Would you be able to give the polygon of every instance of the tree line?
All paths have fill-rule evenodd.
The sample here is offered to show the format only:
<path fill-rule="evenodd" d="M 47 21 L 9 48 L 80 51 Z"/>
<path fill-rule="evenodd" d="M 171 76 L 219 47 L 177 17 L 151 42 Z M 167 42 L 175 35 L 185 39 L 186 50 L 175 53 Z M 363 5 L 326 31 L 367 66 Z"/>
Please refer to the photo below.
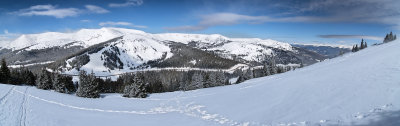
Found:
<path fill-rule="evenodd" d="M 359 47 L 356 43 L 356 45 L 353 45 L 352 52 L 356 52 L 360 50 L 364 49 L 368 47 L 367 42 L 366 42 L 362 39 Z"/>
<path fill-rule="evenodd" d="M 9 84 L 20 85 L 24 84 L 34 86 L 39 89 L 48 90 L 53 90 L 60 93 L 76 94 L 76 96 L 90 98 L 99 98 L 101 93 L 121 93 L 125 97 L 130 97 L 143 98 L 147 97 L 149 93 L 153 93 L 168 92 L 182 90 L 184 91 L 226 85 L 230 84 L 227 76 L 228 74 L 222 71 L 200 71 L 192 70 L 186 71 L 172 70 L 150 71 L 144 71 L 132 73 L 126 73 L 118 77 L 115 82 L 110 79 L 112 78 L 104 78 L 96 77 L 94 73 L 88 73 L 84 70 L 80 70 L 79 75 L 79 81 L 74 83 L 72 76 L 60 74 L 56 72 L 50 72 L 44 68 L 36 74 L 33 73 L 24 67 L 11 69 L 7 67 L 6 61 L 2 59 L 0 71 L 0 83 Z"/>
<path fill-rule="evenodd" d="M 3 59 L 1 60 L 0 77 L 0 83 L 17 85 L 24 84 L 31 85 L 35 85 L 35 80 L 36 78 L 34 74 L 26 68 L 24 67 L 22 67 L 18 69 L 14 69 L 10 70 L 8 67 L 5 59 Z"/>
<path fill-rule="evenodd" d="M 303 67 L 303 66 L 302 62 L 299 66 L 278 66 L 275 61 L 274 58 L 270 58 L 269 62 L 265 63 L 264 63 L 262 67 L 257 69 L 253 69 L 249 68 L 245 70 L 241 71 L 237 71 L 238 73 L 236 74 L 240 76 L 238 78 L 236 81 L 237 84 L 253 78 L 263 77 L 286 72 L 289 71 L 297 69 L 295 68 L 299 68 Z"/>
<path fill-rule="evenodd" d="M 277 66 L 273 60 L 269 63 L 264 65 L 261 69 L 256 69 L 238 70 L 233 74 L 222 71 L 211 71 L 189 70 L 185 71 L 181 70 L 142 71 L 131 73 L 127 73 L 120 75 L 114 82 L 111 78 L 105 77 L 107 78 L 96 77 L 94 72 L 88 73 L 81 69 L 78 76 L 79 80 L 74 83 L 72 76 L 60 74 L 57 72 L 50 72 L 44 68 L 36 74 L 33 73 L 24 67 L 19 68 L 15 68 L 11 70 L 7 67 L 6 61 L 3 59 L 1 64 L 0 75 L 0 83 L 20 85 L 24 84 L 28 85 L 35 86 L 39 89 L 48 90 L 53 90 L 60 93 L 74 94 L 79 97 L 92 98 L 99 98 L 101 93 L 120 93 L 125 97 L 145 98 L 151 93 L 156 93 L 178 91 L 185 91 L 219 86 L 230 85 L 229 78 L 238 75 L 239 77 L 235 83 L 239 83 L 252 78 L 267 76 L 292 70 L 297 67 L 283 66 Z"/>
<path fill-rule="evenodd" d="M 385 43 L 390 42 L 397 39 L 396 35 L 394 35 L 391 31 L 388 35 L 387 33 L 386 35 L 383 42 Z"/>

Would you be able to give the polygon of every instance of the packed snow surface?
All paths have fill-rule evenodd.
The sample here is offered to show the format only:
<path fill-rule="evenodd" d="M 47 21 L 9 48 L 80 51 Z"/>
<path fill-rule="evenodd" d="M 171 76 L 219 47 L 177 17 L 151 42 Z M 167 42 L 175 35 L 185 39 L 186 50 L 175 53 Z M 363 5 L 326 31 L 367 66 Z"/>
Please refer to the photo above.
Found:
<path fill-rule="evenodd" d="M 124 98 L 119 94 L 102 94 L 102 98 L 95 99 L 81 98 L 73 95 L 57 93 L 52 91 L 46 91 L 27 86 L 16 86 L 0 84 L 0 125 L 4 126 L 15 125 L 38 125 L 42 126 L 53 125 L 79 126 L 98 125 L 175 125 L 187 126 L 194 125 L 281 125 L 354 125 L 360 124 L 391 125 L 399 124 L 400 96 L 400 41 L 397 41 L 377 46 L 372 46 L 366 49 L 312 65 L 304 68 L 276 75 L 249 80 L 241 84 L 182 92 L 178 91 L 168 93 L 152 94 L 146 99 Z"/>

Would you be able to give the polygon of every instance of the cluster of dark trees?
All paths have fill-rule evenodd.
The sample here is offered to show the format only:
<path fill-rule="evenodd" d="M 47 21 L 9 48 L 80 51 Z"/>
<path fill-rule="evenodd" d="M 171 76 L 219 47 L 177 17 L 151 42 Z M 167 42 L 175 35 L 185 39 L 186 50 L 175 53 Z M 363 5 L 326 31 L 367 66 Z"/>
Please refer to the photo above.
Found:
<path fill-rule="evenodd" d="M 257 69 L 253 69 L 249 68 L 243 71 L 237 71 L 240 73 L 237 73 L 239 76 L 236 82 L 237 84 L 253 78 L 263 77 L 286 72 L 289 71 L 294 70 L 297 68 L 303 67 L 303 65 L 301 62 L 300 66 L 296 67 L 297 66 L 277 66 L 274 59 L 271 59 L 269 63 L 264 63 L 263 67 Z"/>
<path fill-rule="evenodd" d="M 8 83 L 10 82 L 10 78 L 11 74 L 9 68 L 7 66 L 5 59 L 2 59 L 1 63 L 0 74 L 0 82 L 3 83 Z"/>
<path fill-rule="evenodd" d="M 118 77 L 116 81 L 113 81 L 109 78 L 102 79 L 96 76 L 92 73 L 88 74 L 85 71 L 81 70 L 79 77 L 79 82 L 77 90 L 76 95 L 81 97 L 96 98 L 100 97 L 99 93 L 122 93 L 124 97 L 128 97 L 143 98 L 147 97 L 149 93 L 155 93 L 175 91 L 182 90 L 184 91 L 218 86 L 229 85 L 229 80 L 226 73 L 219 71 L 197 71 L 193 70 L 183 71 L 172 70 L 150 71 L 143 71 L 131 73 L 126 73 Z"/>
<path fill-rule="evenodd" d="M 383 42 L 386 43 L 391 41 L 396 40 L 397 36 L 396 38 L 396 34 L 395 36 L 391 31 L 388 35 L 387 33 L 386 35 Z"/>
<path fill-rule="evenodd" d="M 0 83 L 10 84 L 17 85 L 25 84 L 30 85 L 35 85 L 35 79 L 36 79 L 34 74 L 26 68 L 24 67 L 14 69 L 10 70 L 8 67 L 5 59 L 3 59 L 1 60 L 0 77 Z"/>
<path fill-rule="evenodd" d="M 233 60 L 222 58 L 216 54 L 214 54 L 211 50 L 210 52 L 204 51 L 200 49 L 194 48 L 184 44 L 178 43 L 174 43 L 174 42 L 170 44 L 171 50 L 171 51 L 174 55 L 171 57 L 167 59 L 157 62 L 151 62 L 147 63 L 152 67 L 157 67 L 161 68 L 170 67 L 187 67 L 198 68 L 219 69 L 228 69 L 233 66 L 237 64 L 238 62 Z M 192 63 L 191 61 L 196 61 L 196 63 Z"/>
<path fill-rule="evenodd" d="M 229 85 L 228 74 L 221 71 L 202 71 L 190 70 L 186 71 L 170 70 L 163 70 L 159 71 L 144 71 L 132 73 L 127 73 L 122 75 L 115 81 L 111 81 L 110 79 L 106 79 L 104 84 L 102 84 L 102 91 L 107 92 L 122 93 L 126 97 L 137 97 L 141 98 L 145 97 L 150 93 L 155 93 L 168 92 L 182 90 L 184 91 L 198 89 L 218 86 Z"/>
<path fill-rule="evenodd" d="M 57 73 L 53 73 L 46 70 L 47 69 L 42 69 L 40 73 L 37 76 L 36 82 L 36 86 L 38 89 L 49 90 L 54 90 L 61 93 L 71 93 L 75 92 L 76 88 L 72 80 L 72 77 L 70 76 L 62 75 Z"/>
<path fill-rule="evenodd" d="M 54 90 L 61 93 L 76 93 L 77 97 L 96 98 L 100 97 L 100 93 L 122 93 L 124 97 L 132 97 L 143 98 L 147 97 L 149 93 L 154 93 L 184 90 L 184 91 L 210 87 L 226 85 L 230 84 L 227 76 L 228 74 L 221 71 L 197 71 L 193 70 L 183 71 L 171 70 L 151 71 L 147 71 L 123 74 L 114 81 L 109 78 L 104 78 L 96 77 L 93 72 L 88 74 L 83 70 L 80 71 L 78 84 L 72 81 L 72 76 L 60 74 L 43 69 L 36 75 L 27 69 L 23 67 L 10 70 L 7 66 L 6 62 L 3 58 L 0 73 L 0 82 L 3 83 L 20 85 L 25 84 L 35 86 L 39 89 L 48 90 Z"/>
<path fill-rule="evenodd" d="M 17 85 L 21 85 L 23 84 L 28 85 L 35 86 L 39 89 L 50 90 L 54 90 L 61 93 L 70 93 L 75 92 L 75 87 L 72 80 L 72 77 L 54 73 L 48 72 L 47 70 L 43 69 L 38 73 L 40 74 L 36 75 L 28 69 L 24 67 L 16 68 L 11 69 L 7 67 L 7 64 L 4 58 L 1 62 L 0 75 L 0 83 L 10 84 Z"/>
<path fill-rule="evenodd" d="M 183 90 L 183 91 L 227 85 L 230 85 L 229 78 L 232 74 L 221 71 L 180 70 L 140 71 L 141 72 L 127 73 L 119 76 L 116 81 L 113 81 L 109 78 L 103 78 L 95 76 L 93 72 L 88 74 L 85 70 L 81 70 L 79 74 L 79 82 L 74 84 L 72 76 L 60 74 L 56 72 L 50 72 L 44 68 L 36 75 L 34 74 L 26 68 L 23 67 L 10 70 L 7 66 L 6 62 L 3 58 L 0 71 L 0 82 L 3 83 L 15 84 L 19 85 L 24 84 L 35 86 L 39 89 L 48 90 L 53 90 L 62 93 L 76 93 L 76 96 L 90 98 L 99 98 L 101 93 L 121 93 L 125 97 L 130 97 L 143 98 L 147 97 L 149 93 L 156 93 Z M 265 64 L 261 69 L 249 69 L 235 73 L 239 75 L 238 83 L 239 83 L 252 78 L 267 76 L 288 71 L 294 69 L 293 67 L 289 67 L 277 66 L 273 60 L 269 64 Z"/>
<path fill-rule="evenodd" d="M 368 44 L 367 46 L 367 42 L 365 42 L 362 38 L 362 40 L 361 42 L 359 47 L 358 44 L 354 45 L 352 49 L 352 52 L 356 52 L 363 49 L 367 48 Z"/>

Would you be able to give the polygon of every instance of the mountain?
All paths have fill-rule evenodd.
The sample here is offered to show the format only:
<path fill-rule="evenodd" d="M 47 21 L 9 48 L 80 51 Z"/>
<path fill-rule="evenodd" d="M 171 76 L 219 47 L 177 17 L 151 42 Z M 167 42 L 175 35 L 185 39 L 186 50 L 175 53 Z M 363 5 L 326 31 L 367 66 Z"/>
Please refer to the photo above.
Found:
<path fill-rule="evenodd" d="M 102 94 L 101 98 L 97 99 L 80 98 L 70 94 L 63 94 L 52 91 L 46 91 L 27 86 L 17 86 L 0 84 L 0 125 L 38 125 L 42 126 L 51 125 L 72 125 L 76 126 L 99 125 L 144 125 L 148 126 L 169 125 L 179 126 L 198 125 L 274 125 L 298 125 L 302 126 L 327 125 L 352 125 L 395 126 L 399 125 L 400 101 L 400 67 L 399 52 L 400 42 L 399 40 L 377 46 L 372 46 L 354 53 L 350 53 L 293 71 L 260 78 L 252 79 L 240 84 L 189 91 L 180 91 L 165 93 L 152 94 L 146 99 L 125 98 L 118 94 Z"/>
<path fill-rule="evenodd" d="M 318 44 L 317 44 L 291 44 L 292 46 L 306 49 L 317 53 L 327 57 L 329 58 L 333 58 L 345 53 L 350 52 L 352 47 L 351 46 L 337 45 Z"/>
<path fill-rule="evenodd" d="M 11 65 L 16 66 L 20 65 L 31 66 L 47 66 L 53 69 L 62 71 L 76 75 L 78 70 L 83 69 L 106 75 L 127 72 L 141 69 L 177 67 L 182 68 L 198 68 L 227 69 L 239 64 L 246 64 L 252 66 L 257 66 L 274 59 L 280 64 L 284 65 L 293 64 L 301 65 L 299 64 L 307 65 L 321 61 L 328 58 L 313 52 L 291 46 L 290 44 L 268 39 L 264 40 L 255 38 L 230 38 L 216 34 L 207 35 L 203 34 L 185 34 L 175 33 L 153 34 L 131 29 L 117 28 L 103 28 L 99 29 L 83 29 L 75 32 L 65 33 L 49 32 L 38 34 L 23 35 L 11 42 L 2 46 L 4 47 L 0 52 L 0 57 L 5 57 Z"/>

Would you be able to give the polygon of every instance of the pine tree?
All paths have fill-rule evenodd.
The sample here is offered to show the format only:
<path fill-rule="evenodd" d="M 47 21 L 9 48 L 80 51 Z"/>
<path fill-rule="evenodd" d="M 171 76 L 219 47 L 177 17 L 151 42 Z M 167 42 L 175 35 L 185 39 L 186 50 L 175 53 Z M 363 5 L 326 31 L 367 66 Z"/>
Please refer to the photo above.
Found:
<path fill-rule="evenodd" d="M 202 74 L 199 72 L 195 72 L 192 77 L 190 86 L 188 87 L 190 91 L 191 90 L 197 89 L 204 88 L 203 85 L 203 79 L 204 79 Z"/>
<path fill-rule="evenodd" d="M 269 64 L 270 67 L 271 75 L 276 74 L 278 73 L 276 64 L 274 59 L 272 59 L 270 65 Z"/>
<path fill-rule="evenodd" d="M 1 79 L 0 77 L 1 83 L 10 83 L 10 71 L 8 67 L 5 59 L 3 58 L 1 62 L 1 71 L 0 69 L 1 75 Z"/>
<path fill-rule="evenodd" d="M 224 72 L 220 71 L 218 71 L 215 75 L 215 85 L 218 86 L 228 85 L 230 83 L 227 83 L 227 78 L 225 76 Z"/>
<path fill-rule="evenodd" d="M 50 72 L 49 72 L 45 69 L 43 68 L 41 71 L 40 75 L 39 75 L 37 80 L 36 87 L 39 89 L 49 90 L 52 89 L 52 81 L 51 77 Z"/>
<path fill-rule="evenodd" d="M 364 41 L 363 38 L 360 45 L 360 49 L 364 49 Z"/>
<path fill-rule="evenodd" d="M 392 31 L 391 31 L 389 35 L 389 39 L 390 41 L 394 40 L 394 37 Z"/>
<path fill-rule="evenodd" d="M 245 73 L 244 79 L 247 80 L 252 79 L 254 77 L 253 72 L 251 69 L 252 68 L 248 68 Z"/>
<path fill-rule="evenodd" d="M 65 83 L 63 81 L 63 77 L 59 74 L 55 74 L 53 78 L 53 87 L 56 92 L 65 93 L 67 92 Z"/>
<path fill-rule="evenodd" d="M 27 81 L 26 79 L 26 84 L 33 86 L 35 86 L 36 77 L 30 70 L 28 73 Z"/>
<path fill-rule="evenodd" d="M 90 74 L 86 74 L 86 71 L 82 70 L 81 71 L 79 75 L 79 86 L 77 90 L 76 95 L 80 97 L 92 98 L 96 98 L 100 97 L 100 86 L 98 82 L 96 80 L 95 74 L 93 72 Z"/>
<path fill-rule="evenodd" d="M 263 66 L 264 76 L 268 76 L 271 75 L 271 72 L 268 65 L 265 63 Z"/>
<path fill-rule="evenodd" d="M 391 31 L 389 35 L 388 33 L 385 37 L 383 42 L 385 43 L 395 40 L 397 38 L 396 35 L 394 35 Z"/>
<path fill-rule="evenodd" d="M 214 76 L 212 72 L 211 72 L 209 73 L 205 73 L 204 76 L 203 83 L 203 87 L 206 88 L 214 86 L 215 82 L 215 77 L 214 79 L 215 75 Z"/>
<path fill-rule="evenodd" d="M 142 73 L 137 73 L 133 78 L 130 83 L 126 85 L 124 91 L 124 95 L 122 96 L 127 97 L 144 98 L 145 98 L 148 96 L 148 92 L 147 89 L 149 84 L 144 82 L 144 77 Z"/>
<path fill-rule="evenodd" d="M 355 52 L 359 51 L 358 45 L 356 44 L 355 48 Z"/>
<path fill-rule="evenodd" d="M 383 42 L 385 43 L 389 41 L 389 34 L 386 34 L 386 35 Z"/>
<path fill-rule="evenodd" d="M 66 93 L 71 93 L 76 91 L 75 85 L 74 84 L 72 80 L 73 78 L 70 76 L 62 76 L 62 82 L 64 83 L 66 90 L 65 94 Z"/>

